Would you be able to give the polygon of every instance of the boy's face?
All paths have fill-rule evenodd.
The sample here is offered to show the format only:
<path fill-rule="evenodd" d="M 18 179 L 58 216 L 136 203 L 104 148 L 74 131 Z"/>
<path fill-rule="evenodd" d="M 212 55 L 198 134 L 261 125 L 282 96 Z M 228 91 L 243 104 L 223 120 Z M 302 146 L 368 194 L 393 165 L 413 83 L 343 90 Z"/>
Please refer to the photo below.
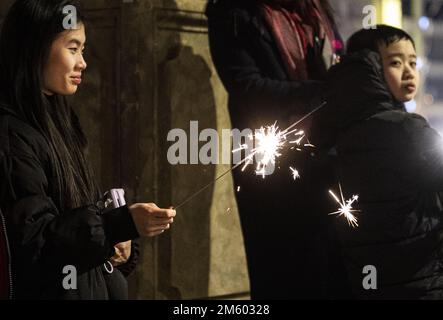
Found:
<path fill-rule="evenodd" d="M 390 91 L 396 99 L 401 102 L 406 102 L 414 99 L 417 92 L 419 81 L 419 74 L 417 70 L 417 56 L 413 44 L 408 40 L 401 40 L 386 46 L 384 43 L 379 46 L 379 48 L 383 63 L 384 76 Z"/>

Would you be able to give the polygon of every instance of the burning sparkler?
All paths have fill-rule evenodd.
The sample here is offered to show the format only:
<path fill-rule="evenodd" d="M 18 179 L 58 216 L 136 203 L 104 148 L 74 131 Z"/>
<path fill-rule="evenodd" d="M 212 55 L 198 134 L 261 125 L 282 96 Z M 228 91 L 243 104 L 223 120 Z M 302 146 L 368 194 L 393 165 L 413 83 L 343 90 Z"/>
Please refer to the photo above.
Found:
<path fill-rule="evenodd" d="M 250 154 L 244 159 L 245 164 L 241 171 L 243 171 L 251 164 L 253 163 L 252 159 L 255 157 L 259 159 L 256 168 L 256 174 L 265 177 L 269 168 L 275 166 L 277 158 L 281 156 L 282 149 L 287 145 L 289 140 L 289 136 L 293 135 L 299 138 L 295 140 L 288 143 L 294 144 L 300 145 L 301 141 L 305 138 L 304 132 L 296 129 L 289 132 L 287 130 L 281 131 L 275 122 L 275 125 L 260 128 L 254 136 L 250 137 L 250 139 L 255 139 L 256 144 L 256 148 L 250 150 Z M 240 145 L 240 147 L 232 151 L 233 153 L 248 149 L 246 145 Z M 295 177 L 299 178 L 298 171 Z M 301 148 L 296 150 L 301 151 Z M 295 174 L 294 169 L 292 172 Z"/>
<path fill-rule="evenodd" d="M 300 136 L 298 139 L 291 142 L 299 145 L 305 136 L 304 137 L 304 132 L 294 128 L 299 124 L 324 107 L 328 103 L 324 102 L 323 103 L 286 129 L 287 130 L 282 131 L 275 125 L 261 128 L 255 136 L 257 147 L 251 151 L 251 153 L 240 162 L 206 185 L 174 208 L 177 209 L 183 206 L 209 187 L 240 166 L 243 165 L 242 171 L 246 170 L 249 165 L 253 163 L 254 156 L 258 155 L 259 161 L 256 168 L 256 174 L 265 177 L 268 167 L 275 165 L 276 159 L 281 156 L 281 151 L 286 144 L 290 135 Z M 248 149 L 248 145 L 240 145 L 238 149 L 232 151 L 236 152 Z M 292 171 L 293 177 L 299 177 L 299 174 Z M 249 139 L 255 139 L 251 135 Z M 296 151 L 302 151 L 298 147 Z"/>
<path fill-rule="evenodd" d="M 329 192 L 330 194 L 334 199 L 341 207 L 335 212 L 330 214 L 330 215 L 334 215 L 343 216 L 347 219 L 349 225 L 354 228 L 359 226 L 358 225 L 358 221 L 356 217 L 355 217 L 353 213 L 360 212 L 359 210 L 353 210 L 352 205 L 359 199 L 358 195 L 355 195 L 350 199 L 346 201 L 344 199 L 343 193 L 342 191 L 341 184 L 339 184 L 341 198 L 341 202 L 338 198 L 330 189 Z"/>
<path fill-rule="evenodd" d="M 260 160 L 258 161 L 256 171 L 256 175 L 262 175 L 264 179 L 269 166 L 274 166 L 276 162 L 276 158 L 281 156 L 280 152 L 286 142 L 286 138 L 276 125 L 275 123 L 273 126 L 269 126 L 265 128 L 262 127 L 255 135 L 257 146 L 254 150 Z"/>
<path fill-rule="evenodd" d="M 300 179 L 300 176 L 298 170 L 294 169 L 295 168 L 290 167 L 291 173 L 292 171 L 293 179 L 295 180 Z"/>

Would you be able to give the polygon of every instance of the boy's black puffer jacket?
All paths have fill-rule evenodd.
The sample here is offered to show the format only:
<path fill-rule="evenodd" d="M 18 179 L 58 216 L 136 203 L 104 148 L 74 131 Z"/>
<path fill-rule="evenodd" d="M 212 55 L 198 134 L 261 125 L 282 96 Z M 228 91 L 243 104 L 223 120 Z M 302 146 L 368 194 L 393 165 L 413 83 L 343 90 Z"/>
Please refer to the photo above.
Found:
<path fill-rule="evenodd" d="M 355 207 L 362 211 L 357 215 L 359 227 L 355 229 L 348 226 L 344 218 L 337 218 L 336 223 L 343 247 L 342 251 L 354 293 L 357 298 L 392 299 L 443 299 L 443 209 L 439 192 L 443 190 L 443 140 L 422 116 L 407 113 L 402 106 L 395 102 L 386 88 L 378 54 L 367 51 L 345 57 L 343 62 L 332 69 L 329 78 L 329 104 L 317 117 L 317 126 L 313 138 L 315 144 L 336 145 L 339 158 L 339 174 L 346 200 L 356 193 L 361 197 Z M 377 290 L 367 290 L 363 289 L 363 268 L 370 265 L 377 268 Z"/>

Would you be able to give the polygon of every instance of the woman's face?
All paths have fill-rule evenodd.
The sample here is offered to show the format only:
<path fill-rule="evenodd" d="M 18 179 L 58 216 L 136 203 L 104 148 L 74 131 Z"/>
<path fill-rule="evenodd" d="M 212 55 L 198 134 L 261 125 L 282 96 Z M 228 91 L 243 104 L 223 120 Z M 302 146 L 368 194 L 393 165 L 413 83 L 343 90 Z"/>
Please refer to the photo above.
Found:
<path fill-rule="evenodd" d="M 87 65 L 83 57 L 83 52 L 86 39 L 84 24 L 79 24 L 77 30 L 67 30 L 61 33 L 52 44 L 47 62 L 45 63 L 43 73 L 43 92 L 48 95 L 52 95 L 56 94 L 63 95 L 71 95 L 75 93 L 81 82 L 82 72 L 86 69 Z"/>

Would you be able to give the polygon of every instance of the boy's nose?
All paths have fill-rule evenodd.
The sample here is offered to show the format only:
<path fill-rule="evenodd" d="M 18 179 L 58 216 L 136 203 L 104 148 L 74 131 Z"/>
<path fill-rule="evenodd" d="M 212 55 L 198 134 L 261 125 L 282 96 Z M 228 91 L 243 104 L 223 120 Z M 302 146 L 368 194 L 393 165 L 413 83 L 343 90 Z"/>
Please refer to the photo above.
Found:
<path fill-rule="evenodd" d="M 412 70 L 408 69 L 407 69 L 406 68 L 403 75 L 404 79 L 408 80 L 413 79 L 415 78 L 414 72 L 413 74 Z"/>

